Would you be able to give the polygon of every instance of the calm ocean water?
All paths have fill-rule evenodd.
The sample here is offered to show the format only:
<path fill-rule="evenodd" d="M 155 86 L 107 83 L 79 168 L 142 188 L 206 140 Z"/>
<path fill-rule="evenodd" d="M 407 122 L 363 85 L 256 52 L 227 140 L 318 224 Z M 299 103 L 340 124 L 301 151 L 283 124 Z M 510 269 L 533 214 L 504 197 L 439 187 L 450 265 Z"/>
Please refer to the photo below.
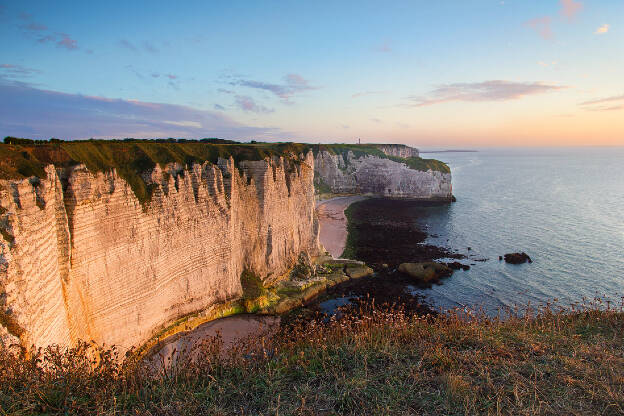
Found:
<path fill-rule="evenodd" d="M 442 285 L 422 291 L 435 306 L 444 308 L 460 306 L 483 307 L 490 311 L 508 306 L 545 303 L 555 298 L 565 305 L 598 295 L 610 297 L 619 302 L 624 292 L 624 148 L 498 149 L 481 150 L 476 153 L 425 153 L 423 157 L 440 159 L 450 165 L 453 175 L 453 189 L 458 201 L 448 206 L 419 208 L 423 225 L 432 236 L 427 242 L 448 247 L 474 258 L 488 258 L 485 262 L 470 261 L 471 270 L 457 272 Z M 498 255 L 523 250 L 533 258 L 533 264 L 511 265 L 498 261 Z"/>

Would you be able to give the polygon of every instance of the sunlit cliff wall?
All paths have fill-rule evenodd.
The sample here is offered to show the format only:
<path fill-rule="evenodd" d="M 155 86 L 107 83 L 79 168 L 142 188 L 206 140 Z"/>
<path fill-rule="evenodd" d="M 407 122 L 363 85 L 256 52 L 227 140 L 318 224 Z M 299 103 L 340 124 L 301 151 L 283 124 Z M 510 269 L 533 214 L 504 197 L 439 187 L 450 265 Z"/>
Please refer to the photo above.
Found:
<path fill-rule="evenodd" d="M 400 144 L 376 144 L 375 146 L 385 154 L 391 156 L 399 157 L 404 158 L 415 157 L 419 157 L 419 153 L 418 149 L 406 145 Z"/>
<path fill-rule="evenodd" d="M 350 194 L 372 194 L 378 196 L 397 198 L 445 200 L 451 200 L 452 192 L 451 173 L 446 166 L 435 160 L 431 169 L 417 157 L 408 155 L 418 154 L 417 149 L 412 153 L 409 147 L 402 147 L 381 149 L 386 155 L 395 156 L 395 160 L 368 154 L 361 154 L 357 155 L 351 151 L 336 154 L 329 151 L 319 151 L 316 155 L 315 160 L 316 184 L 318 188 L 328 192 Z M 418 165 L 417 169 L 409 166 L 410 161 Z"/>
<path fill-rule="evenodd" d="M 288 271 L 302 251 L 315 255 L 318 250 L 318 225 L 314 214 L 313 155 L 309 152 L 298 159 L 282 158 L 240 162 L 239 169 L 231 158 L 187 167 L 171 163 L 162 169 L 158 166 L 144 176 L 153 189 L 151 200 L 142 205 L 126 182 L 113 170 L 93 174 L 82 165 L 64 169 L 46 168 L 47 177 L 0 181 L 0 337 L 6 343 L 18 343 L 25 347 L 53 344 L 72 345 L 79 339 L 128 348 L 146 341 L 165 324 L 218 303 L 240 297 L 242 292 L 240 275 L 246 269 L 266 279 L 274 279 Z"/>

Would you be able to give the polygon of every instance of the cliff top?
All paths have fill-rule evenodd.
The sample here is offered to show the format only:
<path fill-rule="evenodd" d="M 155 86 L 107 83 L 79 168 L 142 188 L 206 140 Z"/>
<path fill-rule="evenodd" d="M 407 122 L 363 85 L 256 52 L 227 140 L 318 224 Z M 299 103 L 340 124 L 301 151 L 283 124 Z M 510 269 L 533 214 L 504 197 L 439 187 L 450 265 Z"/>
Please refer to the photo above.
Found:
<path fill-rule="evenodd" d="M 169 163 L 187 164 L 208 162 L 216 163 L 219 158 L 233 158 L 236 163 L 245 160 L 260 160 L 274 156 L 286 156 L 290 154 L 299 154 L 309 150 L 309 146 L 290 142 L 276 143 L 257 143 L 243 144 L 225 140 L 213 139 L 205 139 L 201 141 L 171 140 L 100 140 L 66 141 L 51 139 L 51 141 L 38 141 L 7 137 L 4 144 L 0 144 L 0 179 L 16 179 L 34 176 L 41 177 L 45 176 L 44 167 L 50 164 L 61 168 L 84 164 L 90 171 L 97 172 L 115 168 L 121 176 L 129 172 L 144 172 L 154 168 L 158 164 L 163 166 Z"/>
<path fill-rule="evenodd" d="M 424 159 L 418 156 L 405 158 L 391 155 L 384 152 L 383 148 L 393 147 L 411 149 L 417 154 L 417 149 L 410 148 L 409 146 L 400 144 L 320 144 L 311 146 L 315 156 L 320 151 L 326 151 L 332 154 L 338 155 L 342 155 L 346 162 L 346 156 L 350 151 L 357 158 L 369 155 L 392 160 L 400 163 L 404 163 L 410 168 L 415 170 L 424 171 L 432 170 L 444 173 L 450 173 L 450 168 L 444 163 L 435 159 Z"/>
<path fill-rule="evenodd" d="M 268 143 L 240 143 L 228 140 L 214 139 L 191 140 L 177 139 L 140 140 L 138 139 L 63 141 L 55 139 L 44 141 L 7 137 L 4 144 L 0 144 L 0 179 L 18 179 L 32 176 L 45 177 L 44 167 L 50 164 L 60 167 L 68 167 L 84 163 L 90 171 L 97 172 L 115 168 L 121 176 L 125 177 L 152 169 L 158 164 L 163 166 L 169 163 L 187 164 L 208 162 L 216 163 L 219 157 L 224 158 L 232 157 L 237 165 L 241 160 L 261 160 L 267 157 L 300 154 L 312 150 L 315 155 L 322 151 L 345 156 L 350 150 L 356 158 L 368 155 L 389 159 L 406 164 L 412 169 L 425 171 L 431 170 L 449 173 L 450 169 L 442 162 L 432 159 L 423 159 L 419 157 L 399 157 L 385 153 L 384 149 L 391 147 L 413 149 L 408 146 L 399 144 L 309 144 L 288 142 Z M 413 154 L 418 154 L 415 148 Z"/>
<path fill-rule="evenodd" d="M 233 158 L 236 166 L 243 160 L 262 160 L 268 157 L 279 156 L 298 155 L 310 149 L 307 145 L 292 143 L 256 143 L 244 144 L 218 139 L 206 139 L 199 141 L 177 140 L 173 139 L 163 140 L 99 140 L 65 141 L 53 139 L 49 141 L 37 141 L 7 137 L 4 144 L 0 144 L 0 179 L 21 179 L 35 176 L 43 179 L 46 175 L 45 167 L 51 164 L 59 168 L 66 168 L 83 164 L 92 172 L 103 172 L 114 168 L 119 176 L 127 181 L 142 205 L 151 200 L 152 190 L 141 174 L 152 170 L 157 164 L 163 167 L 170 163 L 179 163 L 183 165 L 208 162 L 215 163 L 221 158 Z"/>

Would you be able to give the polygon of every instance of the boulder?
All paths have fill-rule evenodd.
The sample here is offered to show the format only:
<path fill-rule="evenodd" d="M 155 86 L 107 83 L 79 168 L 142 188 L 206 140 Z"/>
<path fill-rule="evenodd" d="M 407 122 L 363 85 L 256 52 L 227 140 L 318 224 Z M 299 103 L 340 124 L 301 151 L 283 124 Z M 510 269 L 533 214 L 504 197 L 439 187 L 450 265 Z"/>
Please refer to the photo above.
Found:
<path fill-rule="evenodd" d="M 345 271 L 348 276 L 353 279 L 356 279 L 372 275 L 374 272 L 372 269 L 365 265 L 349 264 L 351 265 L 347 265 Z"/>
<path fill-rule="evenodd" d="M 512 264 L 521 264 L 526 262 L 531 263 L 533 263 L 532 262 L 531 258 L 524 252 L 520 252 L 522 253 L 509 253 L 504 255 L 504 258 L 505 262 Z"/>
<path fill-rule="evenodd" d="M 412 277 L 422 283 L 429 283 L 438 281 L 440 278 L 449 276 L 452 274 L 453 270 L 444 264 L 432 262 L 426 262 L 422 263 L 403 263 L 399 265 L 398 271 Z"/>
<path fill-rule="evenodd" d="M 459 269 L 465 270 L 469 270 L 471 266 L 463 264 L 459 262 L 456 261 L 454 262 L 447 263 L 447 266 L 452 269 L 455 270 L 461 270 Z"/>

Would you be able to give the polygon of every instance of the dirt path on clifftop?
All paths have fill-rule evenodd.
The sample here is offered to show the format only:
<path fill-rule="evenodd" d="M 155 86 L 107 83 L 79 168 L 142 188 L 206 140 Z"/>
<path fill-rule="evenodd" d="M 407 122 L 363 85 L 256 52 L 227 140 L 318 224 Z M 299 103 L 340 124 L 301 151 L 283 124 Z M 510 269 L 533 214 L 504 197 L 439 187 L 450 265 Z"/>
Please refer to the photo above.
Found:
<path fill-rule="evenodd" d="M 352 203 L 365 199 L 365 196 L 346 196 L 333 198 L 323 201 L 318 201 L 316 207 L 320 228 L 319 237 L 321 243 L 330 254 L 335 258 L 339 258 L 342 254 L 344 250 L 347 238 L 347 220 L 344 214 L 344 210 Z"/>

